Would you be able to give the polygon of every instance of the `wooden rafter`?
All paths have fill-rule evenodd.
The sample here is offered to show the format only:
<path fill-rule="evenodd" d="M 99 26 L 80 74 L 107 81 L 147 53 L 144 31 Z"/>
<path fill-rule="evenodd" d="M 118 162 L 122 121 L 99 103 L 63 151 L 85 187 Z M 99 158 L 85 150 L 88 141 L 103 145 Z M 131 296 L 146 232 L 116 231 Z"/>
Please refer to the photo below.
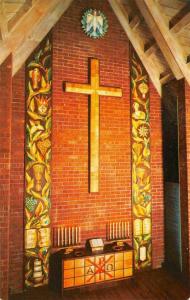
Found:
<path fill-rule="evenodd" d="M 186 63 L 189 64 L 190 62 L 190 55 L 188 55 L 186 59 Z"/>
<path fill-rule="evenodd" d="M 32 4 L 32 0 L 26 0 L 21 6 L 15 14 L 8 22 L 8 27 L 9 31 L 11 31 L 21 17 L 31 8 Z"/>
<path fill-rule="evenodd" d="M 185 77 L 188 83 L 190 84 L 190 70 L 188 65 L 186 62 L 186 58 L 182 48 L 175 34 L 170 31 L 167 23 L 159 6 L 157 2 L 153 0 L 135 0 L 137 4 L 140 8 L 143 15 L 147 23 L 165 58 L 173 73 L 177 79 L 181 79 L 181 78 Z"/>
<path fill-rule="evenodd" d="M 21 17 L 19 21 L 14 27 L 12 31 L 8 35 L 6 40 L 0 43 L 0 65 L 12 51 L 13 54 L 13 75 L 15 74 L 39 43 L 45 36 L 53 26 L 59 19 L 64 12 L 69 6 L 73 0 L 50 0 L 36 0 L 31 8 Z"/>
<path fill-rule="evenodd" d="M 129 17 L 129 22 L 130 26 L 133 30 L 139 26 L 141 22 L 141 19 L 136 15 L 134 16 L 130 18 Z"/>
<path fill-rule="evenodd" d="M 162 84 L 162 85 L 168 82 L 173 79 L 174 79 L 174 76 L 172 72 L 169 72 L 168 70 L 160 74 L 160 81 Z"/>
<path fill-rule="evenodd" d="M 149 56 L 153 53 L 156 53 L 158 50 L 159 49 L 154 38 L 153 38 L 147 42 L 144 46 L 144 52 L 145 52 L 147 56 Z"/>
<path fill-rule="evenodd" d="M 137 33 L 130 27 L 129 18 L 124 6 L 119 0 L 108 0 L 112 8 L 121 24 L 129 39 L 137 53 L 139 57 L 143 63 L 149 75 L 159 94 L 161 95 L 161 84 L 159 78 L 159 74 L 152 60 L 150 60 L 144 51 L 144 45 L 141 39 Z"/>
<path fill-rule="evenodd" d="M 177 79 L 181 79 L 183 76 L 182 72 L 176 60 L 176 58 L 170 48 L 172 46 L 173 48 L 173 45 L 169 45 L 165 37 L 167 31 L 169 31 L 162 15 L 159 11 L 157 4 L 154 0 L 135 0 L 135 1 L 141 12 L 144 17 L 147 24 L 152 33 L 152 34 L 156 41 L 171 69 Z M 159 22 L 163 22 L 160 25 Z"/>
<path fill-rule="evenodd" d="M 4 4 L 5 4 L 3 0 L 1 0 L 0 3 L 0 23 L 1 39 L 4 40 L 5 40 L 8 34 L 8 29 L 7 20 L 5 12 Z"/>
<path fill-rule="evenodd" d="M 177 33 L 187 25 L 190 23 L 190 3 L 188 3 L 170 20 L 169 24 L 169 28 L 174 32 Z"/>

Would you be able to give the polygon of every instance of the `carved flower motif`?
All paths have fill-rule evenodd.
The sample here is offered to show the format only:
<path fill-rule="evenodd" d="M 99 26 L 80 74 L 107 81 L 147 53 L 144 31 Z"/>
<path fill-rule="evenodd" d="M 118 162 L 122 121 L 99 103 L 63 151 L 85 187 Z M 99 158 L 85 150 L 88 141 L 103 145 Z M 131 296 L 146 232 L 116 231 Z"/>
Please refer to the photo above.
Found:
<path fill-rule="evenodd" d="M 145 138 L 147 137 L 149 132 L 149 128 L 147 126 L 143 125 L 138 128 L 138 132 L 140 136 L 140 137 Z"/>

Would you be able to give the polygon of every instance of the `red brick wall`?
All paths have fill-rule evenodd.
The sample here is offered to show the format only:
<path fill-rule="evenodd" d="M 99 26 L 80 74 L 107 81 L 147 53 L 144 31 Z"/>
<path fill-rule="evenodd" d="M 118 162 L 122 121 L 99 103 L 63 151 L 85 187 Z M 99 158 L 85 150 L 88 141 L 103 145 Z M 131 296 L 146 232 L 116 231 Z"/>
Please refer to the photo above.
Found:
<path fill-rule="evenodd" d="M 25 84 L 24 67 L 13 77 L 13 90 L 12 113 L 12 121 L 11 128 L 12 132 L 11 143 L 11 195 L 10 204 L 11 202 L 10 211 L 10 274 L 9 281 L 11 292 L 15 292 L 22 289 L 23 283 L 23 244 L 24 240 L 23 231 L 23 223 L 24 183 L 24 140 L 25 126 L 24 122 L 25 114 L 25 92 L 24 88 Z"/>
<path fill-rule="evenodd" d="M 55 27 L 53 33 L 53 134 L 52 179 L 52 214 L 53 224 L 78 225 L 82 226 L 82 238 L 83 242 L 90 237 L 99 236 L 105 238 L 107 221 L 124 220 L 131 217 L 131 189 L 130 184 L 131 180 L 130 143 L 130 110 L 128 41 L 126 36 L 119 24 L 107 1 L 90 1 L 90 6 L 100 9 L 106 13 L 109 23 L 109 32 L 103 39 L 95 40 L 88 38 L 81 29 L 80 22 L 82 11 L 89 6 L 89 1 L 75 1 Z M 97 57 L 100 61 L 100 85 L 121 87 L 123 91 L 123 98 L 101 97 L 100 104 L 100 193 L 88 194 L 88 103 L 87 96 L 68 93 L 64 93 L 62 87 L 63 81 L 79 82 L 84 83 L 88 82 L 88 57 Z"/>
<path fill-rule="evenodd" d="M 9 255 L 9 226 L 10 204 L 10 178 L 11 140 L 11 109 L 12 92 L 11 88 L 12 82 L 12 58 L 13 57 L 9 56 L 0 67 L 0 89 L 1 93 L 0 98 L 0 120 L 1 124 L 0 129 L 0 297 L 4 300 L 8 300 L 8 289 Z"/>
<path fill-rule="evenodd" d="M 105 238 L 106 230 L 106 222 L 111 221 L 124 220 L 131 217 L 131 160 L 130 137 L 130 92 L 128 40 L 110 7 L 107 1 L 97 0 L 90 1 L 90 6 L 99 8 L 106 13 L 109 23 L 109 31 L 103 39 L 93 40 L 87 37 L 83 32 L 80 26 L 80 22 L 82 11 L 89 6 L 89 0 L 75 0 L 68 10 L 53 29 L 53 106 L 52 151 L 52 225 L 58 224 L 71 225 L 81 225 L 83 243 L 88 237 L 99 236 Z M 23 278 L 23 197 L 24 175 L 24 70 L 21 70 L 13 79 L 12 136 L 11 161 L 11 216 L 10 239 L 10 287 L 13 292 L 22 288 Z M 97 57 L 100 61 L 100 85 L 121 87 L 123 91 L 122 99 L 111 97 L 101 97 L 100 104 L 100 193 L 88 194 L 88 105 L 87 96 L 62 92 L 63 81 L 79 82 L 84 83 L 88 82 L 88 57 Z M 160 98 L 151 83 L 150 90 L 151 133 L 152 167 L 153 223 L 153 267 L 159 267 L 163 259 L 163 205 L 162 182 L 162 158 L 161 115 Z"/>
<path fill-rule="evenodd" d="M 152 248 L 153 266 L 155 268 L 160 267 L 164 257 L 164 214 L 163 191 L 163 175 L 162 152 L 162 125 L 161 104 L 161 100 L 159 95 L 154 87 L 152 83 L 150 83 L 150 129 L 151 139 L 150 144 L 151 150 L 151 174 L 152 196 L 152 234 L 153 250 Z"/>
<path fill-rule="evenodd" d="M 55 27 L 53 33 L 54 46 L 53 53 L 53 145 L 52 168 L 52 212 L 53 224 L 76 225 L 82 225 L 82 240 L 95 236 L 106 237 L 106 222 L 126 219 L 131 217 L 131 161 L 130 138 L 130 100 L 128 40 L 117 19 L 106 1 L 90 1 L 91 6 L 100 9 L 106 13 L 109 23 L 109 31 L 105 38 L 98 40 L 93 40 L 85 36 L 80 26 L 81 13 L 88 5 L 89 1 L 75 1 Z M 88 57 L 97 57 L 100 61 L 100 79 L 101 85 L 120 86 L 123 90 L 123 99 L 101 97 L 100 104 L 100 193 L 88 194 L 88 111 L 87 96 L 65 93 L 62 89 L 62 81 L 82 82 L 88 82 Z M 150 96 L 151 100 L 151 129 L 152 169 L 153 219 L 153 266 L 158 268 L 163 260 L 163 205 L 162 174 L 161 109 L 160 98 L 151 84 Z"/>

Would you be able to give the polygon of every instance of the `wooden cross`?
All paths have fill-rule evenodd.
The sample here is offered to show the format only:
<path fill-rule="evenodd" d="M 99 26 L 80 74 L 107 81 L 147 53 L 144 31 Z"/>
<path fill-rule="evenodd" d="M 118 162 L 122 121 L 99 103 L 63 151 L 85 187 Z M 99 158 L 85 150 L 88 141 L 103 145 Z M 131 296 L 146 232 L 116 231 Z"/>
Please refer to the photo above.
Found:
<path fill-rule="evenodd" d="M 65 91 L 68 92 L 80 93 L 90 95 L 90 164 L 89 162 L 90 170 L 90 192 L 99 192 L 99 96 L 109 96 L 122 97 L 122 90 L 119 88 L 108 87 L 100 86 L 99 69 L 99 63 L 98 59 L 91 59 L 90 78 L 90 84 L 85 84 L 73 83 L 65 82 Z"/>

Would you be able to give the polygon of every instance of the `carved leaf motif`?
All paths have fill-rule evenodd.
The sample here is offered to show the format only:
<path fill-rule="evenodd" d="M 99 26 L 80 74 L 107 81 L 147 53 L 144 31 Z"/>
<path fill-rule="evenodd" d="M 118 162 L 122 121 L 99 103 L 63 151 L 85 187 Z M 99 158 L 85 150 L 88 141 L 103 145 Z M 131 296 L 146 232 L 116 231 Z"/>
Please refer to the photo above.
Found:
<path fill-rule="evenodd" d="M 30 104 L 29 109 L 33 112 L 34 112 L 35 108 L 34 98 L 32 98 Z"/>
<path fill-rule="evenodd" d="M 146 215 L 149 216 L 150 216 L 151 212 L 151 202 L 149 202 L 146 208 Z"/>
<path fill-rule="evenodd" d="M 46 122 L 46 126 L 45 124 L 46 127 L 46 131 L 47 130 L 51 129 L 51 118 L 49 117 Z"/>
<path fill-rule="evenodd" d="M 25 208 L 25 211 L 27 223 L 31 218 L 31 215 L 27 208 Z"/>
<path fill-rule="evenodd" d="M 34 186 L 34 179 L 31 179 L 30 183 L 29 181 L 26 188 L 26 192 L 29 194 L 31 194 L 31 190 Z"/>
<path fill-rule="evenodd" d="M 50 185 L 49 182 L 48 183 L 47 182 L 43 188 L 42 193 L 42 197 L 46 196 L 46 193 L 49 188 Z"/>
<path fill-rule="evenodd" d="M 33 143 L 30 148 L 30 154 L 33 155 L 31 156 L 35 158 L 36 156 L 37 149 L 35 143 Z"/>
<path fill-rule="evenodd" d="M 146 209 L 142 206 L 138 204 L 133 207 L 133 211 L 136 217 L 145 217 L 146 215 Z"/>
<path fill-rule="evenodd" d="M 35 157 L 32 155 L 31 154 L 31 153 L 27 151 L 26 154 L 28 159 L 32 159 L 30 160 L 35 161 Z"/>
<path fill-rule="evenodd" d="M 44 118 L 39 115 L 33 112 L 29 111 L 27 112 L 30 117 L 35 120 L 44 120 L 42 119 Z"/>
<path fill-rule="evenodd" d="M 40 216 L 43 212 L 44 208 L 42 203 L 40 201 L 35 211 L 35 215 L 38 216 Z"/>
<path fill-rule="evenodd" d="M 33 137 L 33 142 L 35 142 L 39 140 L 40 138 L 41 140 L 41 137 L 42 131 L 38 131 L 38 133 L 37 131 Z"/>
<path fill-rule="evenodd" d="M 40 200 L 43 200 L 42 196 L 38 193 L 32 190 L 31 192 L 34 197 Z"/>

